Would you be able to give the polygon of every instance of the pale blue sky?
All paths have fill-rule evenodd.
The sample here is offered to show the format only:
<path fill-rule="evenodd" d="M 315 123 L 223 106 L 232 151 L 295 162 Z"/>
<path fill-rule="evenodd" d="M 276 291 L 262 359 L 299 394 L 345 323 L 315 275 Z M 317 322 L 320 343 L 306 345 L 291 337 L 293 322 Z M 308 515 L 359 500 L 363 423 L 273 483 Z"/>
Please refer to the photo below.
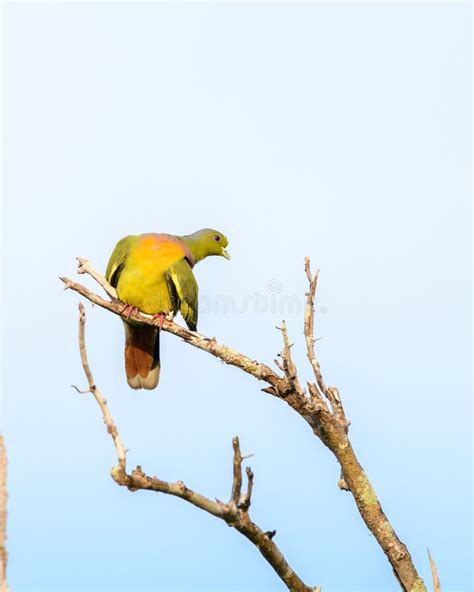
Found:
<path fill-rule="evenodd" d="M 195 269 L 208 310 L 200 316 L 200 330 L 270 364 L 279 349 L 280 298 L 299 304 L 305 291 L 304 255 L 321 269 L 317 324 L 318 352 L 327 382 L 339 386 L 350 420 L 352 441 L 390 519 L 428 582 L 427 545 L 436 559 L 445 592 L 471 590 L 470 235 L 470 8 L 468 3 L 406 4 L 185 4 L 16 4 L 3 5 L 4 198 L 3 425 L 9 454 L 9 580 L 14 592 L 183 591 L 277 591 L 283 585 L 244 537 L 178 499 L 119 489 L 108 476 L 116 456 L 93 399 L 73 393 L 70 384 L 83 384 L 76 339 L 78 296 L 62 291 L 57 275 L 75 275 L 75 256 L 86 256 L 103 270 L 115 242 L 125 234 L 155 231 L 186 233 L 211 225 L 228 234 L 233 260 L 210 259 Z M 122 326 L 116 317 L 87 305 L 90 361 L 128 448 L 130 463 L 169 480 L 179 479 L 210 496 L 227 497 L 231 478 L 231 437 L 238 433 L 256 475 L 252 516 L 265 529 L 277 528 L 277 542 L 301 577 L 328 592 L 398 590 L 389 565 L 360 519 L 349 494 L 337 490 L 338 468 L 331 455 L 287 406 L 262 393 L 254 380 L 165 334 L 162 341 L 162 380 L 156 392 L 132 392 L 124 379 Z M 303 349 L 301 312 L 296 308 L 284 310 L 302 379 L 311 377 Z M 217 297 L 235 303 L 227 313 L 216 305 Z"/>

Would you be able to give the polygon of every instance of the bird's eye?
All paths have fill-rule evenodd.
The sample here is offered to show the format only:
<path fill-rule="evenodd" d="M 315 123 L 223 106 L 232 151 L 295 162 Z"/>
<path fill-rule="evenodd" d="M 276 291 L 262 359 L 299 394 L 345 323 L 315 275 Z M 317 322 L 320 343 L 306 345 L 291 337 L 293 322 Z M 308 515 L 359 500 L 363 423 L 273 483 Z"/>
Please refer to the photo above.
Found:
<path fill-rule="evenodd" d="M 221 239 L 222 238 L 218 235 L 216 235 L 212 238 L 217 242 L 219 242 Z"/>

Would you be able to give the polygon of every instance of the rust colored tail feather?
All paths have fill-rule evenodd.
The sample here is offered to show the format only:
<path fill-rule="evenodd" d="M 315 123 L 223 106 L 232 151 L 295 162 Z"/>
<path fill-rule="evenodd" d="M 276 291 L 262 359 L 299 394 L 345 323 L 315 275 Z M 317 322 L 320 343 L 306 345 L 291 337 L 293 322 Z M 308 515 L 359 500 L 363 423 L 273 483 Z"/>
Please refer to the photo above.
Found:
<path fill-rule="evenodd" d="M 153 389 L 158 385 L 160 373 L 160 366 L 159 343 L 160 337 L 159 330 L 152 327 L 141 325 L 135 325 L 124 322 L 125 330 L 125 367 L 127 379 L 129 386 L 134 389 Z"/>

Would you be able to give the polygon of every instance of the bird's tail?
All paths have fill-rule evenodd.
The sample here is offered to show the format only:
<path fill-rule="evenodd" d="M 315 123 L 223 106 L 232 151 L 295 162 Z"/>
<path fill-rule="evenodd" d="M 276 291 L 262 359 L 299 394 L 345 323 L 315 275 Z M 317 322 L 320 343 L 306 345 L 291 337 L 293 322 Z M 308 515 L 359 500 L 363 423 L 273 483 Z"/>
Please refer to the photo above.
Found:
<path fill-rule="evenodd" d="M 160 344 L 160 340 L 159 329 L 150 326 L 140 325 L 124 322 L 125 332 L 125 367 L 127 379 L 129 386 L 134 389 L 154 389 L 157 385 L 159 381 L 160 371 L 160 356 L 159 352 Z"/>

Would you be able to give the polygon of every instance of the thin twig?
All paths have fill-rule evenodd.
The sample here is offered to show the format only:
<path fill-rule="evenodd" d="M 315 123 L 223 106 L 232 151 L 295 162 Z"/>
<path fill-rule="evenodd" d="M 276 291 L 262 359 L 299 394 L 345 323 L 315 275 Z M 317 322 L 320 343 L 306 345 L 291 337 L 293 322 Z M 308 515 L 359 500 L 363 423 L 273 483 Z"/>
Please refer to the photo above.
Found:
<path fill-rule="evenodd" d="M 283 349 L 280 355 L 282 361 L 281 367 L 287 380 L 288 386 L 287 392 L 292 391 L 299 397 L 303 399 L 305 398 L 304 391 L 299 382 L 297 375 L 297 371 L 291 355 L 291 349 L 293 345 L 289 340 L 288 334 L 285 321 L 282 321 L 281 325 L 276 328 L 281 331 L 283 340 Z"/>
<path fill-rule="evenodd" d="M 81 393 L 89 392 L 94 396 L 101 410 L 105 425 L 113 440 L 116 449 L 118 460 L 118 466 L 122 471 L 126 471 L 126 451 L 121 440 L 119 433 L 110 413 L 106 400 L 96 385 L 88 362 L 85 340 L 85 323 L 86 317 L 83 303 L 79 303 L 79 347 L 82 366 L 88 382 L 88 389 L 80 391 Z"/>
<path fill-rule="evenodd" d="M 233 451 L 233 473 L 232 492 L 231 496 L 230 501 L 237 506 L 239 502 L 241 494 L 242 478 L 242 470 L 241 472 L 242 458 L 238 437 L 237 436 L 232 439 Z"/>
<path fill-rule="evenodd" d="M 429 560 L 432 577 L 433 585 L 433 591 L 436 592 L 441 592 L 440 580 L 439 579 L 438 572 L 436 566 L 429 549 L 427 549 Z"/>
<path fill-rule="evenodd" d="M 4 443 L 3 435 L 0 435 L 0 592 L 8 592 L 7 578 L 6 573 L 7 565 L 6 534 L 7 510 L 7 460 L 6 449 Z"/>
<path fill-rule="evenodd" d="M 246 468 L 247 482 L 247 490 L 244 496 L 242 496 L 242 500 L 238 507 L 247 512 L 251 504 L 251 499 L 253 488 L 254 475 L 252 469 L 249 467 Z"/>
<path fill-rule="evenodd" d="M 334 412 L 338 411 L 338 402 L 331 387 L 326 387 L 322 374 L 320 365 L 315 353 L 314 346 L 315 341 L 314 334 L 314 302 L 317 288 L 317 284 L 319 273 L 318 269 L 313 276 L 311 273 L 309 257 L 305 257 L 305 271 L 309 284 L 308 292 L 306 294 L 307 299 L 305 307 L 304 318 L 304 332 L 307 349 L 307 356 L 313 370 L 317 385 L 316 396 L 324 396 L 329 402 Z"/>
<path fill-rule="evenodd" d="M 92 267 L 90 263 L 87 259 L 81 257 L 77 257 L 78 264 L 78 268 L 77 272 L 80 274 L 87 274 L 94 278 L 109 296 L 113 299 L 117 299 L 117 293 L 115 288 L 109 284 L 105 277 Z"/>

